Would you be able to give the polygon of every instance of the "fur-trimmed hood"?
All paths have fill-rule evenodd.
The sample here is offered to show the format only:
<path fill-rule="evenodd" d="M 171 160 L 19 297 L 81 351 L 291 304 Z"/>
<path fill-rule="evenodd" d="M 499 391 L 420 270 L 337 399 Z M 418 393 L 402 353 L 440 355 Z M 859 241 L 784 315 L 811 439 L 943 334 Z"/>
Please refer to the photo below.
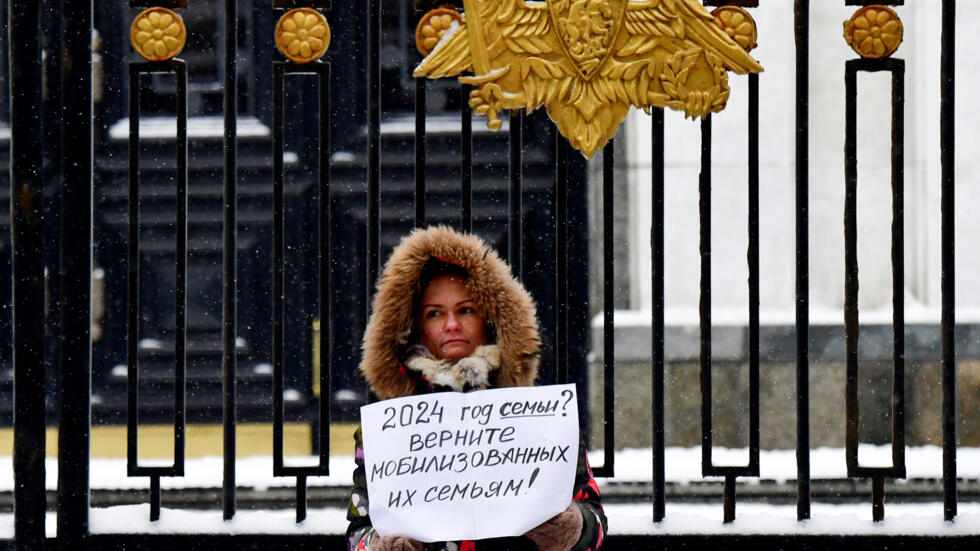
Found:
<path fill-rule="evenodd" d="M 399 366 L 399 354 L 413 328 L 413 299 L 419 290 L 419 278 L 428 260 L 434 259 L 461 267 L 469 273 L 466 285 L 472 299 L 486 313 L 488 322 L 494 329 L 500 356 L 500 366 L 496 374 L 496 387 L 528 386 L 534 384 L 537 374 L 540 340 L 534 302 L 525 289 L 513 276 L 508 265 L 480 238 L 466 234 L 461 234 L 448 227 L 441 226 L 415 230 L 403 238 L 390 257 L 378 282 L 370 319 L 364 335 L 363 352 L 360 369 L 374 393 L 383 400 L 414 394 L 415 383 Z"/>

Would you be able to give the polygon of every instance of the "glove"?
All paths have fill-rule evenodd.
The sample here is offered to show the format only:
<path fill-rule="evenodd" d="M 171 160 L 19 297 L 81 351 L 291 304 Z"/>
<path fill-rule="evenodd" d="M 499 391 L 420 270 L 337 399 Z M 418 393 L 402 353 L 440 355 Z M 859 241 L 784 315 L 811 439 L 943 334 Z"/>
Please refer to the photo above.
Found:
<path fill-rule="evenodd" d="M 583 517 L 578 507 L 573 502 L 566 510 L 526 533 L 525 536 L 535 542 L 539 551 L 568 551 L 580 539 L 583 526 Z"/>
<path fill-rule="evenodd" d="M 404 536 L 397 535 L 391 536 L 377 536 L 371 540 L 371 551 L 423 551 L 422 543 Z"/>

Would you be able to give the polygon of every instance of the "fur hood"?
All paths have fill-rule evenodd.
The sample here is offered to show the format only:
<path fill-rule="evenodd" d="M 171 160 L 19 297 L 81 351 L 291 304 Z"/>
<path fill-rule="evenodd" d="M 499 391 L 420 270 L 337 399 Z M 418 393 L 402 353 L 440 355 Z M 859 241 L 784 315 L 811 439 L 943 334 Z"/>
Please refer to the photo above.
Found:
<path fill-rule="evenodd" d="M 466 234 L 461 234 L 448 227 L 440 226 L 415 231 L 403 238 L 390 257 L 378 282 L 370 319 L 365 332 L 360 369 L 374 393 L 382 400 L 411 395 L 415 389 L 414 382 L 399 366 L 399 353 L 413 327 L 412 305 L 418 290 L 420 274 L 428 261 L 432 258 L 464 268 L 469 274 L 466 286 L 472 298 L 487 314 L 487 321 L 494 329 L 501 363 L 496 375 L 496 387 L 531 386 L 536 379 L 540 341 L 533 300 L 521 284 L 512 276 L 509 266 L 480 238 Z"/>

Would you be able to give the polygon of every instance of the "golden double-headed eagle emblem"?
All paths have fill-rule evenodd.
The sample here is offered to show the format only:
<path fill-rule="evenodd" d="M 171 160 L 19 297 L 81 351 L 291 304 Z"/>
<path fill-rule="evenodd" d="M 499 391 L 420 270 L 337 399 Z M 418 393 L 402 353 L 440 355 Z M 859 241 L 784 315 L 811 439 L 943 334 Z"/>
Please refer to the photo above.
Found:
<path fill-rule="evenodd" d="M 676 108 L 692 118 L 703 117 L 724 108 L 729 96 L 727 71 L 759 73 L 764 69 L 721 27 L 697 0 L 550 0 L 534 2 L 526 0 L 463 0 L 464 17 L 452 23 L 414 72 L 415 77 L 441 78 L 471 72 L 458 80 L 478 87 L 471 93 L 470 105 L 478 114 L 486 114 L 490 128 L 500 129 L 499 111 L 503 109 L 535 109 L 543 105 L 569 143 L 589 157 L 611 139 L 632 105 L 647 110 L 650 106 Z"/>

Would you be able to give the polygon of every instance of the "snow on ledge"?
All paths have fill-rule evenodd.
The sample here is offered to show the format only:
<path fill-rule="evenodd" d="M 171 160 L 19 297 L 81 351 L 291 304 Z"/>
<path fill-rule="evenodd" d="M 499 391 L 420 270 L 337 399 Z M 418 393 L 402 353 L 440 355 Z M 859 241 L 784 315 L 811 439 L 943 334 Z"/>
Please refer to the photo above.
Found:
<path fill-rule="evenodd" d="M 197 138 L 210 139 L 222 139 L 224 135 L 224 119 L 220 116 L 201 116 L 199 117 L 189 117 L 187 121 L 187 137 L 191 139 Z M 140 118 L 139 131 L 141 139 L 176 139 L 176 119 L 172 117 L 159 117 L 149 116 Z M 251 116 L 239 116 L 237 120 L 237 136 L 241 138 L 258 138 L 271 136 L 271 129 L 256 118 Z M 109 137 L 113 140 L 127 140 L 129 136 L 129 118 L 123 118 L 112 125 L 109 130 Z"/>
<path fill-rule="evenodd" d="M 181 510 L 162 508 L 160 521 L 149 522 L 149 506 L 144 504 L 120 506 L 90 510 L 90 532 L 97 534 L 175 534 L 280 534 L 284 535 L 319 534 L 344 534 L 347 528 L 346 510 L 340 508 L 308 509 L 306 521 L 299 523 L 295 521 L 295 510 L 238 511 L 233 519 L 225 521 L 221 510 L 206 511 Z"/>
<path fill-rule="evenodd" d="M 161 477 L 161 489 L 202 488 L 216 488 L 221 486 L 223 475 L 223 458 L 213 456 L 185 460 L 185 477 Z M 92 458 L 90 470 L 91 489 L 106 490 L 148 489 L 149 477 L 128 477 L 125 459 Z M 240 458 L 236 463 L 236 481 L 239 486 L 261 491 L 269 488 L 294 486 L 296 477 L 273 477 L 271 455 Z M 609 479 L 598 479 L 600 488 L 611 482 L 649 482 L 652 478 L 652 452 L 650 448 L 617 450 L 615 458 L 616 477 Z M 701 448 L 669 448 L 665 449 L 666 481 L 682 484 L 704 480 L 701 474 Z M 937 446 L 906 447 L 907 479 L 942 479 L 942 448 Z M 782 483 L 796 479 L 796 450 L 761 450 L 760 455 L 761 479 Z M 810 451 L 811 479 L 847 479 L 844 448 L 817 448 Z M 308 486 L 349 486 L 355 462 L 352 456 L 330 456 L 330 476 L 308 478 Z M 957 474 L 960 479 L 980 479 L 980 448 L 958 448 L 957 453 Z M 890 464 L 890 446 L 861 445 L 859 449 L 859 461 L 862 466 L 884 466 Z M 745 465 L 748 460 L 748 450 L 713 448 L 713 460 L 716 465 Z M 12 456 L 0 456 L 0 491 L 12 491 L 14 485 Z M 49 490 L 57 490 L 58 458 L 46 459 L 46 485 Z M 593 468 L 602 466 L 603 450 L 590 451 L 590 462 Z M 287 465 L 312 464 L 315 458 L 289 458 Z M 760 479 L 740 477 L 739 482 L 752 484 Z"/>
<path fill-rule="evenodd" d="M 658 524 L 652 522 L 652 504 L 612 504 L 604 506 L 609 522 L 609 533 L 625 535 L 685 535 L 696 534 L 719 535 L 800 535 L 951 536 L 980 535 L 980 503 L 959 503 L 957 520 L 949 524 L 943 519 L 943 503 L 889 504 L 885 503 L 885 521 L 876 524 L 872 520 L 872 508 L 870 503 L 852 504 L 830 504 L 812 503 L 810 520 L 796 521 L 797 505 L 772 505 L 756 503 L 737 503 L 736 518 L 732 524 L 723 524 L 723 504 L 666 504 L 665 520 Z"/>
<path fill-rule="evenodd" d="M 615 477 L 611 479 L 598 479 L 600 488 L 608 482 L 648 482 L 652 480 L 652 449 L 620 449 L 615 456 Z M 688 448 L 669 448 L 665 449 L 666 481 L 683 484 L 707 479 L 701 475 L 701 447 Z M 939 446 L 906 447 L 907 479 L 942 479 L 943 451 Z M 760 450 L 760 479 L 782 483 L 797 479 L 796 454 L 795 450 Z M 843 448 L 817 448 L 810 451 L 810 479 L 847 479 L 845 452 Z M 980 448 L 957 448 L 957 477 L 963 479 L 980 479 Z M 858 452 L 860 466 L 889 466 L 891 462 L 891 446 L 860 445 Z M 721 466 L 739 466 L 748 464 L 748 450 L 715 447 L 712 451 L 714 464 Z M 603 460 L 603 450 L 590 451 L 590 463 L 593 468 L 601 467 Z M 755 478 L 739 478 L 740 482 L 751 484 L 760 480 Z M 708 477 L 707 480 L 721 480 L 721 477 Z"/>
<path fill-rule="evenodd" d="M 221 510 L 213 511 L 162 509 L 160 521 L 149 521 L 149 504 L 141 504 L 89 509 L 89 525 L 91 534 L 215 534 L 219 535 L 256 534 L 298 535 L 309 534 L 344 534 L 347 527 L 346 510 L 338 508 L 320 509 L 309 509 L 304 523 L 295 523 L 295 510 L 238 511 L 233 519 L 225 521 Z M 10 513 L 0 514 L 0 540 L 14 539 L 14 515 Z M 49 512 L 46 516 L 46 533 L 49 538 L 57 537 L 57 513 Z"/>

